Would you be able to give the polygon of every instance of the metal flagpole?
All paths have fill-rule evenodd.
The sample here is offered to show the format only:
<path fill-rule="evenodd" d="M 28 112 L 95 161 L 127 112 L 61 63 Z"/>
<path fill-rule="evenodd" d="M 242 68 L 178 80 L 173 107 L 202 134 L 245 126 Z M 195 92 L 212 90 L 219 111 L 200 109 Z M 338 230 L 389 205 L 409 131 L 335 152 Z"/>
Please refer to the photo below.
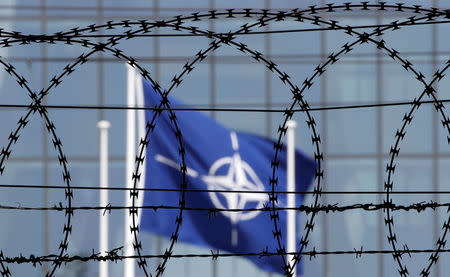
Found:
<path fill-rule="evenodd" d="M 290 120 L 286 123 L 287 129 L 287 192 L 295 192 L 295 129 L 297 124 L 294 120 Z M 295 210 L 287 210 L 287 252 L 296 252 L 296 215 Z M 295 193 L 287 193 L 287 207 L 295 207 Z M 293 263 L 294 255 L 287 255 L 288 262 Z M 292 270 L 292 276 L 296 276 L 296 269 L 295 266 Z"/>
<path fill-rule="evenodd" d="M 145 106 L 143 86 L 142 79 L 141 75 L 135 73 L 135 87 L 136 103 L 138 107 L 143 107 Z M 136 112 L 137 114 L 137 135 L 140 140 L 145 138 L 146 132 L 146 125 L 145 110 L 141 109 Z M 145 188 L 146 172 L 146 166 L 145 162 L 141 165 L 140 170 L 141 176 L 137 187 L 141 189 Z M 137 201 L 137 206 L 142 206 L 144 198 L 142 194 Z M 138 212 L 138 217 L 137 221 L 139 225 L 142 212 Z M 139 192 L 143 194 L 145 192 Z"/>
<path fill-rule="evenodd" d="M 136 117 L 135 110 L 131 109 L 128 109 L 126 119 L 126 131 L 127 135 L 126 140 L 126 178 L 125 182 L 128 189 L 132 189 L 133 185 L 132 177 L 134 166 L 136 134 Z M 133 239 L 130 228 L 132 222 L 128 209 L 125 210 L 124 233 L 124 256 L 130 256 L 134 255 L 134 251 L 132 243 Z M 135 107 L 135 73 L 133 68 L 127 64 L 127 107 Z M 134 259 L 125 259 L 124 264 L 124 277 L 135 277 L 135 268 Z M 127 207 L 131 207 L 132 203 L 130 195 L 131 190 L 125 193 L 125 203 Z"/>
<path fill-rule="evenodd" d="M 110 122 L 103 120 L 98 122 L 97 126 L 99 129 L 99 168 L 100 172 L 99 176 L 100 188 L 108 188 L 108 130 L 110 126 Z M 108 250 L 109 219 L 108 216 L 103 210 L 100 210 L 99 219 L 99 250 L 102 254 L 107 252 Z M 99 264 L 99 277 L 108 277 L 108 261 L 100 261 Z M 100 206 L 105 208 L 108 204 L 108 190 L 102 189 L 100 192 Z"/>

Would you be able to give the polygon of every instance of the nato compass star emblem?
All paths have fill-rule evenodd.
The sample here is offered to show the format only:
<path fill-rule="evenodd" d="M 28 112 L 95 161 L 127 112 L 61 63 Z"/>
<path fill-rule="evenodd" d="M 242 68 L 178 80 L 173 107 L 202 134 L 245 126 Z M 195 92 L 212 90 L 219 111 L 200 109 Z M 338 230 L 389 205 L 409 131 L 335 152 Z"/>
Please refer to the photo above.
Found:
<path fill-rule="evenodd" d="M 234 152 L 231 156 L 219 158 L 211 166 L 207 175 L 200 175 L 194 169 L 188 168 L 186 174 L 194 178 L 199 178 L 207 184 L 210 198 L 216 208 L 221 209 L 235 209 L 256 208 L 261 209 L 268 200 L 268 195 L 264 193 L 246 193 L 246 191 L 264 191 L 264 186 L 255 172 L 249 164 L 242 160 L 239 151 L 239 145 L 237 136 L 235 132 L 231 132 L 230 135 L 232 148 Z M 231 212 L 225 211 L 220 211 L 225 217 L 229 218 L 233 226 L 232 235 L 232 241 L 233 245 L 237 245 L 237 232 L 235 227 L 238 222 L 249 220 L 257 216 L 262 211 L 258 210 L 251 211 L 235 211 Z M 157 153 L 155 160 L 166 165 L 179 170 L 179 166 L 177 162 L 161 155 Z M 227 172 L 219 176 L 218 172 Z M 217 190 L 225 192 L 216 192 Z"/>

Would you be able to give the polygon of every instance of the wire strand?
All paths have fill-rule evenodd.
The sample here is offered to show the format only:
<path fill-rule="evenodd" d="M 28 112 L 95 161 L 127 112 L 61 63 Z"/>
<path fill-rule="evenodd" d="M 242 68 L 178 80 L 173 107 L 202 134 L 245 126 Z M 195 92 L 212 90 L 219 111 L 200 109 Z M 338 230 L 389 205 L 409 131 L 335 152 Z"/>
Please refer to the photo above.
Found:
<path fill-rule="evenodd" d="M 72 212 L 78 210 L 104 210 L 104 214 L 113 210 L 128 210 L 132 211 L 139 210 L 152 210 L 156 212 L 159 210 L 173 210 L 177 211 L 181 209 L 188 211 L 200 211 L 207 212 L 210 218 L 215 217 L 217 213 L 222 212 L 239 212 L 237 213 L 256 211 L 265 212 L 294 210 L 307 213 L 328 212 L 342 212 L 352 210 L 356 210 L 375 211 L 388 209 L 394 211 L 416 211 L 419 213 L 428 209 L 436 210 L 438 208 L 450 208 L 450 202 L 439 203 L 432 201 L 422 201 L 407 205 L 403 205 L 387 202 L 381 204 L 367 203 L 361 203 L 350 205 L 339 205 L 339 203 L 323 205 L 318 205 L 317 207 L 313 207 L 306 205 L 301 205 L 293 207 L 270 207 L 268 204 L 261 208 L 226 208 L 204 207 L 198 207 L 184 206 L 182 209 L 180 206 L 166 205 L 153 205 L 131 206 L 116 206 L 109 204 L 106 206 L 81 206 L 65 207 L 60 203 L 51 207 L 40 207 L 22 206 L 19 202 L 19 206 L 4 205 L 0 205 L 0 210 L 12 210 L 35 211 L 49 211 Z"/>
<path fill-rule="evenodd" d="M 368 194 L 403 194 L 407 195 L 412 194 L 450 194 L 450 191 L 440 191 L 420 190 L 415 191 L 389 191 L 391 192 L 383 191 L 321 191 L 320 194 Z M 124 191 L 143 191 L 166 192 L 182 192 L 183 189 L 155 188 L 136 188 L 114 187 L 81 186 L 71 186 L 70 189 L 81 190 L 101 190 Z M 203 193 L 207 192 L 226 193 L 237 193 L 260 194 L 267 194 L 272 193 L 272 191 L 260 190 L 221 190 L 199 189 L 184 189 L 184 192 L 196 192 Z M 15 188 L 38 189 L 68 189 L 64 186 L 50 185 L 30 185 L 8 184 L 0 184 L 0 188 Z M 297 192 L 279 191 L 275 191 L 275 194 L 294 194 L 305 195 L 319 193 L 312 191 Z"/>
<path fill-rule="evenodd" d="M 270 112 L 283 113 L 287 111 L 284 109 L 262 109 L 240 108 L 200 108 L 188 107 L 160 108 L 147 106 L 141 107 L 115 106 L 96 106 L 88 105 L 84 106 L 78 105 L 39 105 L 41 106 L 34 105 L 12 104 L 0 104 L 0 108 L 30 108 L 39 109 L 40 107 L 48 109 L 73 109 L 90 110 L 94 109 L 99 110 L 140 110 L 163 111 L 210 111 L 233 112 Z M 414 101 L 391 102 L 372 104 L 346 105 L 340 105 L 320 107 L 311 107 L 307 108 L 293 109 L 294 112 L 309 111 L 341 110 L 386 107 L 401 106 L 419 104 L 428 104 L 449 103 L 450 99 L 444 99 L 436 101 L 434 100 Z"/>
<path fill-rule="evenodd" d="M 386 24 L 358 25 L 350 26 L 341 26 L 318 28 L 288 29 L 261 31 L 235 32 L 223 33 L 215 33 L 216 36 L 235 36 L 258 35 L 275 34 L 298 33 L 310 32 L 331 31 L 353 29 L 362 29 L 392 27 L 392 23 L 388 23 Z M 106 38 L 123 37 L 123 34 L 91 34 L 65 35 L 61 34 L 47 35 L 33 35 L 11 34 L 2 34 L 0 37 L 20 39 L 30 39 L 34 40 L 38 39 L 51 39 L 56 37 L 65 39 L 66 38 Z M 209 34 L 191 33 L 161 33 L 157 34 L 134 34 L 133 37 L 209 37 Z M 450 23 L 449 19 L 444 21 L 410 22 L 397 24 L 398 27 L 405 27 L 423 25 L 428 25 L 445 24 Z"/>

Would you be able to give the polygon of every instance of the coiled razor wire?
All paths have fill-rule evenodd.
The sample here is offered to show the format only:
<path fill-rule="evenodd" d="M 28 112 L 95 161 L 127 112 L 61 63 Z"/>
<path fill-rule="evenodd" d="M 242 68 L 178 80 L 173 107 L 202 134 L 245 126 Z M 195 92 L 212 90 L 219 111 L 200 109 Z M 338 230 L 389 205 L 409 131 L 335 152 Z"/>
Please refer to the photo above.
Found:
<path fill-rule="evenodd" d="M 65 211 L 66 221 L 63 228 L 63 238 L 59 245 L 59 257 L 62 257 L 67 250 L 68 244 L 68 237 L 72 230 L 71 219 L 73 215 L 73 210 L 71 209 L 73 193 L 70 187 L 71 176 L 69 171 L 67 158 L 63 151 L 62 143 L 55 131 L 55 126 L 49 118 L 46 110 L 40 106 L 42 98 L 47 94 L 49 90 L 41 90 L 39 99 L 36 93 L 32 92 L 27 83 L 24 77 L 17 74 L 13 66 L 0 59 L 0 62 L 4 67 L 7 72 L 15 77 L 19 85 L 27 90 L 29 96 L 33 99 L 35 106 L 29 108 L 27 114 L 23 117 L 20 118 L 15 131 L 10 133 L 8 143 L 5 149 L 3 146 L 0 155 L 0 174 L 3 174 L 5 168 L 4 164 L 11 154 L 13 144 L 17 143 L 20 135 L 20 131 L 25 128 L 29 121 L 28 119 L 31 114 L 35 114 L 37 112 L 44 118 L 47 131 L 52 135 L 52 143 L 58 154 L 58 159 L 63 170 L 62 174 L 63 180 L 66 185 L 65 196 L 68 207 Z M 55 260 L 53 263 L 53 267 L 46 274 L 46 276 L 52 276 L 57 268 L 61 265 L 61 261 Z M 4 276 L 10 276 L 11 274 L 9 269 L 1 262 L 1 274 Z"/>
<path fill-rule="evenodd" d="M 293 96 L 293 103 L 284 113 L 285 117 L 282 125 L 278 127 L 279 138 L 274 146 L 275 152 L 271 165 L 273 169 L 272 176 L 269 181 L 272 187 L 269 198 L 271 203 L 270 216 L 274 224 L 273 234 L 279 246 L 274 255 L 281 255 L 286 276 L 292 276 L 292 266 L 299 262 L 308 243 L 308 236 L 313 231 L 315 214 L 320 211 L 319 197 L 322 193 L 321 182 L 324 173 L 322 168 L 323 154 L 320 150 L 320 136 L 315 128 L 316 122 L 308 110 L 309 105 L 303 98 L 304 91 L 313 85 L 313 80 L 325 72 L 328 65 L 336 63 L 341 55 L 352 51 L 357 44 L 374 43 L 378 48 L 386 51 L 393 60 L 399 62 L 405 70 L 411 72 L 417 80 L 423 84 L 425 88 L 418 98 L 414 99 L 410 112 L 406 113 L 396 134 L 396 140 L 390 151 L 390 160 L 386 169 L 388 176 L 385 184 L 386 200 L 379 208 L 383 208 L 386 212 L 385 222 L 388 227 L 389 234 L 387 238 L 393 249 L 391 253 L 397 262 L 400 276 L 408 276 L 408 271 L 401 261 L 401 256 L 406 253 L 411 254 L 411 250 L 400 250 L 397 245 L 392 216 L 390 210 L 395 210 L 390 197 L 393 187 L 392 175 L 395 169 L 395 159 L 399 154 L 399 144 L 406 134 L 406 127 L 411 124 L 414 112 L 418 109 L 425 94 L 434 100 L 436 111 L 441 114 L 443 126 L 449 134 L 450 143 L 450 121 L 444 110 L 443 103 L 436 98 L 432 86 L 443 78 L 450 62 L 441 70 L 436 72 L 431 82 L 426 84 L 423 74 L 416 70 L 408 60 L 401 57 L 395 49 L 389 49 L 384 41 L 375 41 L 371 36 L 379 36 L 388 30 L 397 30 L 403 26 L 417 24 L 421 21 L 428 21 L 441 17 L 450 18 L 450 13 L 436 8 L 425 9 L 418 5 L 408 6 L 401 4 L 390 5 L 383 2 L 372 4 L 364 2 L 358 4 L 346 3 L 342 5 L 329 4 L 323 7 L 312 6 L 304 10 L 295 9 L 290 12 L 273 12 L 269 10 L 254 11 L 250 9 L 239 10 L 213 11 L 203 14 L 197 13 L 187 16 L 178 16 L 171 20 L 150 22 L 145 20 L 137 21 L 108 22 L 102 25 L 90 25 L 86 28 L 74 28 L 70 31 L 57 33 L 53 35 L 25 36 L 17 32 L 1 32 L 1 36 L 8 37 L 0 43 L 1 47 L 9 47 L 15 44 L 44 43 L 63 42 L 68 45 L 77 44 L 92 49 L 87 55 L 83 54 L 72 64 L 67 65 L 59 76 L 52 78 L 49 87 L 38 94 L 30 91 L 24 77 L 17 74 L 13 66 L 1 61 L 6 71 L 15 78 L 21 87 L 25 87 L 33 101 L 28 108 L 28 113 L 18 121 L 16 130 L 9 136 L 7 147 L 1 150 L 0 173 L 5 169 L 4 163 L 11 154 L 12 145 L 16 143 L 30 116 L 37 111 L 45 120 L 48 132 L 52 135 L 53 144 L 58 152 L 58 159 L 63 168 L 63 179 L 67 188 L 65 194 L 68 204 L 62 208 L 65 212 L 64 238 L 60 245 L 60 254 L 52 257 L 53 267 L 45 276 L 52 276 L 61 263 L 70 261 L 63 257 L 68 245 L 67 240 L 72 228 L 70 219 L 74 212 L 71 202 L 73 195 L 70 185 L 70 176 L 67 159 L 63 152 L 61 140 L 57 137 L 54 124 L 48 117 L 46 108 L 41 105 L 42 99 L 49 93 L 50 89 L 60 84 L 63 78 L 73 72 L 76 66 L 85 63 L 91 55 L 97 52 L 110 52 L 117 58 L 125 60 L 145 78 L 151 82 L 155 90 L 162 98 L 151 121 L 146 123 L 146 136 L 140 140 L 140 146 L 133 178 L 134 186 L 130 193 L 133 206 L 129 209 L 133 219 L 130 229 L 134 237 L 134 248 L 137 253 L 138 265 L 148 277 L 145 259 L 152 257 L 142 254 L 142 245 L 138 238 L 139 227 L 137 223 L 138 209 L 136 202 L 138 195 L 137 185 L 140 180 L 140 168 L 144 161 L 144 152 L 150 142 L 147 137 L 156 127 L 155 119 L 161 114 L 163 106 L 169 111 L 170 119 L 176 130 L 175 134 L 178 144 L 181 162 L 180 167 L 182 172 L 181 191 L 175 230 L 170 239 L 170 245 L 160 257 L 164 260 L 156 268 L 156 277 L 161 275 L 169 258 L 174 257 L 172 253 L 182 221 L 182 211 L 190 207 L 185 207 L 186 171 L 182 133 L 177 125 L 176 116 L 171 109 L 167 96 L 173 89 L 181 84 L 182 78 L 193 70 L 196 63 L 204 60 L 209 52 L 219 48 L 221 44 L 233 45 L 257 61 L 261 62 L 283 82 L 289 87 Z M 278 154 L 282 149 L 281 141 L 286 131 L 286 122 L 293 116 L 296 103 L 306 113 L 308 126 L 312 132 L 312 141 L 315 147 L 314 157 L 317 165 L 316 182 L 313 193 L 314 201 L 309 210 L 311 214 L 305 225 L 305 233 L 300 242 L 300 248 L 291 263 L 285 259 L 286 252 L 282 242 L 281 231 L 278 226 L 279 217 L 277 204 L 278 196 L 276 191 L 277 183 Z M 276 64 L 257 51 L 253 51 L 244 44 L 235 42 L 235 35 L 250 33 L 252 28 L 259 27 L 286 19 L 293 19 L 299 22 L 307 21 L 319 26 L 325 25 L 334 30 L 344 30 L 350 36 L 357 35 L 358 39 L 351 43 L 347 43 L 336 54 L 332 53 L 323 64 L 317 66 L 312 76 L 304 81 L 301 89 L 292 82 L 288 74 L 280 70 Z M 123 54 L 120 49 L 110 47 L 118 44 L 120 40 L 133 38 L 160 27 L 171 28 L 177 31 L 184 31 L 197 35 L 203 35 L 213 40 L 205 51 L 199 51 L 193 61 L 184 65 L 182 72 L 174 77 L 168 90 L 163 92 L 158 83 L 151 78 L 149 72 L 138 64 L 136 60 Z M 372 33 L 358 33 L 349 26 L 340 26 L 337 21 L 332 20 L 328 21 L 316 15 L 320 12 L 351 11 L 357 10 L 408 11 L 423 15 L 422 17 L 412 17 L 401 23 L 397 21 L 377 27 Z M 257 17 L 256 23 L 243 25 L 238 31 L 225 34 L 219 34 L 192 26 L 186 27 L 184 21 L 197 21 L 202 19 L 233 18 L 236 16 Z M 131 28 L 122 35 L 111 36 L 106 43 L 94 43 L 86 39 L 75 39 L 86 32 L 96 32 L 102 29 L 112 29 L 116 27 Z M 439 252 L 444 252 L 445 240 L 450 224 L 450 216 L 443 226 L 442 234 L 437 243 L 437 249 L 424 251 L 431 254 L 429 263 L 420 274 L 427 277 L 432 266 L 437 261 Z M 0 255 L 1 272 L 3 276 L 11 276 L 9 269 L 3 262 L 9 259 Z M 437 203 L 429 203 L 431 208 L 436 208 Z M 364 251 L 354 251 L 357 257 Z M 132 26 L 139 26 L 138 30 L 131 30 Z M 414 206 L 418 211 L 424 207 Z M 230 255 L 236 256 L 245 255 L 239 253 Z M 405 243 L 404 249 L 409 249 Z"/>
<path fill-rule="evenodd" d="M 180 145 L 180 152 L 182 163 L 182 168 L 186 168 L 184 160 L 184 153 L 181 138 L 181 133 L 176 123 L 176 116 L 170 109 L 170 104 L 167 98 L 167 94 L 162 94 L 160 87 L 150 76 L 148 72 L 140 66 L 131 58 L 127 57 L 120 53 L 120 50 L 116 49 L 118 51 L 114 51 L 114 55 L 119 58 L 125 58 L 131 66 L 140 71 L 142 77 L 151 82 L 155 91 L 160 94 L 163 99 L 159 105 L 159 109 L 164 106 L 169 109 L 170 118 L 176 129 L 175 135 Z M 52 78 L 51 84 L 47 90 L 41 91 L 39 99 L 33 98 L 33 102 L 30 106 L 40 106 L 42 99 L 53 85 L 57 86 L 62 82 L 61 80 L 64 75 L 72 73 L 77 64 L 81 64 L 87 61 L 88 57 L 98 51 L 101 51 L 101 48 L 95 45 L 94 49 L 86 55 L 81 55 L 74 64 L 66 66 L 63 72 L 60 76 Z M 154 130 L 155 125 L 153 124 L 156 117 L 159 113 L 155 113 L 151 122 L 147 122 L 146 127 L 147 131 L 145 139 L 141 139 L 140 144 L 142 146 L 147 146 L 149 142 L 147 138 L 150 131 Z M 68 228 L 65 224 L 64 230 L 66 233 L 65 240 L 60 246 L 62 249 L 60 255 L 61 257 L 67 249 L 67 240 L 68 234 L 71 230 L 70 219 L 70 213 L 68 217 Z M 17 141 L 20 129 L 31 113 L 30 111 L 25 117 L 20 119 L 19 124 L 14 137 L 10 137 L 10 143 L 7 145 L 10 146 L 12 140 Z M 181 219 L 184 202 L 184 193 L 183 191 L 180 206 L 179 218 Z M 10 276 L 10 270 L 2 264 L 2 274 L 5 276 Z M 62 143 L 57 137 L 53 143 L 56 147 L 61 147 Z M 49 131 L 55 129 L 54 124 L 50 122 L 46 124 Z M 64 165 L 67 161 L 65 156 L 61 154 L 60 163 Z M 180 187 L 185 188 L 185 170 L 183 170 L 183 181 Z M 131 197 L 137 196 L 137 191 L 133 190 L 129 192 Z M 59 263 L 55 265 L 51 272 L 46 275 L 52 276 Z M 139 179 L 141 174 L 136 174 L 132 176 L 137 182 Z M 8 157 L 8 147 L 6 151 L 2 151 L 3 157 Z M 70 179 L 70 175 L 68 172 L 67 175 L 63 175 L 65 181 Z M 130 209 L 130 214 L 137 214 L 137 209 Z M 26 83 L 24 78 L 20 77 L 18 81 L 20 83 Z M 137 158 L 138 169 L 143 160 Z M 136 227 L 131 227 L 131 232 L 135 233 L 137 232 Z M 175 242 L 174 239 L 168 249 L 172 249 Z M 14 69 L 12 66 L 7 68 L 13 73 Z M 179 223 L 177 222 L 176 234 L 178 233 Z M 140 245 L 134 244 L 135 249 L 140 247 Z M 70 208 L 69 210 L 73 215 L 73 212 Z M 164 259 L 163 264 L 168 260 Z M 71 192 L 69 197 L 73 197 Z M 48 121 L 47 116 L 44 120 Z M 135 221 L 132 225 L 136 226 Z M 67 169 L 65 165 L 63 169 Z M 135 204 L 133 199 L 133 201 L 133 207 Z M 20 75 L 14 74 L 16 76 Z"/>

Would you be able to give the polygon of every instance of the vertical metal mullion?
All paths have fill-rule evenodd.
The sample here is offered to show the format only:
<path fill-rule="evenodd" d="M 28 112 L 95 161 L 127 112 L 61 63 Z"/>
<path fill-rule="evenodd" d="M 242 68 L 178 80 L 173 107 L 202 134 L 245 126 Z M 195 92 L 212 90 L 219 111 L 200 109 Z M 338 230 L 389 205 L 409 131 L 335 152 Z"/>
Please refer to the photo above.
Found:
<path fill-rule="evenodd" d="M 43 147 L 42 160 L 41 160 L 43 167 L 43 184 L 45 185 L 49 184 L 49 168 L 48 137 L 48 133 L 45 124 L 44 120 L 42 120 L 42 149 Z M 44 248 L 44 255 L 50 255 L 50 235 L 49 231 L 50 219 L 50 215 L 48 211 L 44 211 L 43 217 L 44 225 L 44 232 L 43 236 Z M 41 67 L 41 87 L 47 87 L 47 76 L 48 72 L 46 57 L 47 59 L 47 47 L 45 43 L 41 45 L 41 56 L 44 61 L 42 62 Z M 41 33 L 45 34 L 47 30 L 46 7 L 46 0 L 41 0 L 41 14 L 40 25 Z M 49 206 L 49 193 L 47 189 L 43 189 L 43 198 L 44 206 Z M 44 272 L 48 272 L 49 268 L 49 264 L 45 262 L 43 268 Z M 47 105 L 48 101 L 46 96 L 43 100 L 43 104 Z"/>
<path fill-rule="evenodd" d="M 210 64 L 209 62 L 210 75 L 209 73 L 210 81 L 210 106 L 213 110 L 216 107 L 216 77 L 215 79 L 216 71 L 216 58 L 214 54 L 214 52 L 213 51 L 210 55 Z M 209 28 L 213 33 L 215 30 L 215 23 L 214 19 L 210 19 L 209 22 Z M 209 0 L 209 8 L 210 10 L 214 10 L 215 6 L 215 0 Z M 212 118 L 216 118 L 216 113 L 214 110 L 211 113 Z"/>
<path fill-rule="evenodd" d="M 97 67 L 98 73 L 98 103 L 100 106 L 104 106 L 105 102 L 104 89 L 104 68 L 103 53 L 99 50 L 98 55 L 99 60 L 97 64 L 99 66 Z M 102 24 L 104 19 L 103 14 L 103 0 L 97 0 L 97 22 L 98 24 Z M 98 121 L 103 120 L 104 118 L 104 113 L 103 109 L 98 109 Z M 102 43 L 104 38 L 100 37 L 98 39 L 98 43 Z M 99 31 L 99 35 L 103 35 L 103 32 L 101 28 Z"/>
<path fill-rule="evenodd" d="M 326 81 L 327 77 L 327 73 L 325 71 L 322 75 L 320 80 L 321 88 L 320 92 L 321 96 L 320 102 L 322 106 L 326 106 L 327 102 L 326 98 L 327 96 L 327 85 Z M 322 221 L 323 227 L 322 239 L 324 251 L 328 251 L 328 219 L 326 215 L 323 215 Z M 326 51 L 326 32 L 320 32 L 320 49 L 321 63 L 324 63 L 327 54 Z M 321 112 L 322 121 L 321 132 L 323 137 L 328 139 L 327 128 L 327 111 L 323 110 Z M 327 277 L 329 264 L 328 255 L 322 255 L 323 263 L 323 269 L 322 276 Z M 323 159 L 323 169 L 324 173 L 323 178 L 323 190 L 326 191 L 327 190 L 326 183 L 327 174 L 326 173 L 327 163 L 327 159 Z M 324 156 L 328 154 L 327 140 L 323 139 L 322 146 Z M 327 194 L 323 194 L 321 197 L 324 205 L 327 205 Z M 321 0 L 321 5 L 325 7 L 325 1 Z"/>
<path fill-rule="evenodd" d="M 209 69 L 210 97 L 210 106 L 213 110 L 216 107 L 216 77 L 215 79 L 216 71 L 216 59 L 214 53 L 211 53 L 209 57 L 210 61 L 209 65 Z M 211 264 L 212 262 L 212 277 L 217 277 L 218 275 L 218 268 L 217 259 L 212 259 Z M 214 19 L 210 19 L 209 22 L 209 30 L 213 32 L 215 31 L 215 23 Z M 215 0 L 209 0 L 209 10 L 214 10 L 215 6 Z M 212 118 L 216 119 L 216 113 L 214 110 L 211 113 Z"/>
<path fill-rule="evenodd" d="M 97 93 L 98 93 L 97 97 L 98 105 L 103 106 L 105 105 L 104 86 L 104 63 L 103 59 L 104 55 L 100 50 L 98 53 L 97 70 L 98 77 L 97 82 L 98 82 L 97 87 Z M 103 0 L 97 0 L 97 24 L 102 24 L 104 19 L 103 16 Z M 97 123 L 105 118 L 105 113 L 103 109 L 97 109 Z M 97 43 L 103 43 L 103 37 L 97 38 Z M 98 33 L 103 36 L 103 30 L 101 28 Z M 100 155 L 100 148 L 97 154 Z M 108 240 L 112 239 L 110 235 Z M 108 241 L 108 245 L 112 245 L 109 243 Z M 100 159 L 100 156 L 97 157 Z M 100 229 L 100 224 L 99 227 Z"/>
<path fill-rule="evenodd" d="M 265 82 L 265 106 L 268 110 L 271 107 L 272 99 L 271 100 L 272 92 L 272 75 L 270 71 L 269 70 L 265 70 L 265 76 L 264 74 Z M 267 112 L 266 114 L 265 112 L 266 118 L 266 136 L 269 138 L 273 137 L 272 136 L 271 132 L 272 124 L 272 113 Z M 264 37 L 264 41 L 265 45 L 264 46 L 266 58 L 271 56 L 271 47 L 270 34 L 265 34 Z M 271 0 L 265 0 L 264 8 L 266 9 L 270 9 L 271 4 Z M 265 27 L 265 31 L 269 31 L 271 29 L 268 23 Z"/>
<path fill-rule="evenodd" d="M 376 189 L 381 191 L 384 190 L 383 181 L 383 165 L 382 142 L 383 135 L 382 120 L 382 115 L 383 108 L 379 107 L 381 108 L 376 109 L 376 127 L 377 125 L 376 134 L 377 132 L 376 140 L 377 166 Z M 378 105 L 382 102 L 382 59 L 380 50 L 376 48 L 376 99 Z M 382 212 L 378 212 L 378 217 L 377 240 L 378 238 L 377 246 L 379 250 L 383 250 L 384 232 L 384 220 Z M 384 260 L 383 255 L 377 255 L 378 263 L 378 276 L 381 277 L 384 275 Z M 376 14 L 376 23 L 377 25 L 381 24 L 381 14 L 377 9 Z M 377 203 L 381 203 L 383 195 L 377 194 L 376 199 Z"/>
<path fill-rule="evenodd" d="M 160 83 L 160 62 L 161 64 L 160 55 L 160 37 L 156 36 L 152 38 L 153 40 L 154 59 L 155 63 L 154 68 L 154 75 L 157 82 Z M 159 0 L 154 0 L 153 6 L 154 12 L 154 19 L 156 20 L 159 16 L 160 7 L 159 6 Z M 155 28 L 154 33 L 157 34 L 159 33 L 159 28 Z"/>
<path fill-rule="evenodd" d="M 438 147 L 438 121 L 439 123 L 438 113 L 433 111 L 432 114 L 432 150 L 433 154 L 432 165 L 432 177 L 433 191 L 439 191 L 439 169 L 438 156 L 439 152 Z M 432 27 L 432 75 L 437 69 L 437 29 L 437 25 L 433 23 Z M 433 217 L 433 246 L 435 241 L 437 241 L 440 232 L 439 219 L 439 210 L 436 210 Z M 433 269 L 434 273 L 433 276 L 440 277 L 440 263 L 437 263 Z M 433 194 L 433 201 L 436 203 L 439 199 L 438 194 Z M 436 96 L 439 96 L 438 89 L 438 85 L 432 85 L 436 92 Z M 437 0 L 433 0 L 432 5 L 433 7 L 437 7 Z"/>
<path fill-rule="evenodd" d="M 156 37 L 152 37 L 153 43 L 154 68 L 153 74 L 155 79 L 158 84 L 161 84 L 160 73 L 160 40 L 158 36 L 154 36 Z M 154 14 L 153 15 L 155 21 L 159 17 L 159 13 L 160 9 L 159 4 L 159 0 L 154 0 L 153 5 Z M 162 238 L 159 234 L 156 237 L 156 248 L 155 250 L 157 254 L 160 254 L 162 249 Z M 154 33 L 157 34 L 159 33 L 159 28 L 155 28 Z"/>
<path fill-rule="evenodd" d="M 265 108 L 270 109 L 272 101 L 271 96 L 272 98 L 272 75 L 270 71 L 266 69 L 264 77 L 265 81 Z M 272 113 L 267 112 L 265 117 L 266 123 L 266 135 L 268 138 L 272 138 L 271 130 L 272 126 Z M 271 38 L 270 34 L 264 34 L 264 41 L 265 45 L 264 46 L 266 58 L 271 56 L 271 42 L 270 38 Z M 266 9 L 270 9 L 271 5 L 271 0 L 265 0 L 264 7 Z M 270 31 L 270 24 L 265 25 L 265 31 Z M 267 276 L 272 277 L 272 273 L 268 273 Z"/>

